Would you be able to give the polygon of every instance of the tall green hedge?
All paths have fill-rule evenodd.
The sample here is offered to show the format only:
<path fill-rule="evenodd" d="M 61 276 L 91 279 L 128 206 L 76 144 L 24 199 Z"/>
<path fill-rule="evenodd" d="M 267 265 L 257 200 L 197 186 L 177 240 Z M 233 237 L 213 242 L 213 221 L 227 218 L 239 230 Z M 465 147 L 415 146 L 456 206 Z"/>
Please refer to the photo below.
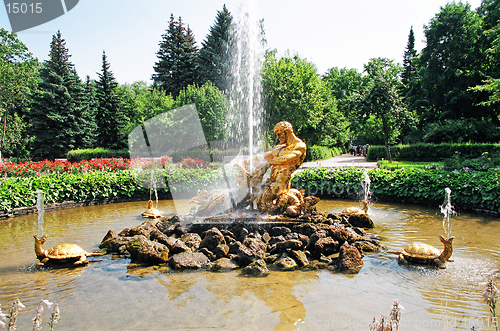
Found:
<path fill-rule="evenodd" d="M 480 143 L 467 143 L 463 144 L 455 143 L 427 144 L 420 143 L 422 144 L 391 146 L 391 155 L 393 160 L 416 161 L 440 161 L 444 159 L 453 157 L 455 154 L 459 153 L 460 157 L 467 158 L 475 158 L 480 156 L 485 152 L 492 153 L 496 153 L 500 152 L 500 144 Z M 383 159 L 387 159 L 386 150 L 384 146 L 371 146 L 368 151 L 367 159 L 370 161 L 375 161 Z"/>
<path fill-rule="evenodd" d="M 68 161 L 73 162 L 79 162 L 83 160 L 90 160 L 96 158 L 120 158 L 118 157 L 126 158 L 130 158 L 129 150 L 127 149 L 115 150 L 111 150 L 99 147 L 92 149 L 83 149 L 71 150 L 67 153 L 67 157 Z"/>
<path fill-rule="evenodd" d="M 327 159 L 333 157 L 340 155 L 345 152 L 343 148 L 339 147 L 335 147 L 331 148 L 324 146 L 311 146 L 307 148 L 307 150 L 305 160 L 306 161 L 314 161 Z"/>

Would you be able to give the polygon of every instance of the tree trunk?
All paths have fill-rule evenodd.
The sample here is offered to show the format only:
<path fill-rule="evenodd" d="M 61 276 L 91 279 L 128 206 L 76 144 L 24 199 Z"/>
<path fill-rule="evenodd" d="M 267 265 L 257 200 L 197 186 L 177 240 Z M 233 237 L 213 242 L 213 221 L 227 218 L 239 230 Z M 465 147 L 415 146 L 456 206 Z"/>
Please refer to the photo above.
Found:
<path fill-rule="evenodd" d="M 387 158 L 389 162 L 392 162 L 392 158 L 390 150 L 390 147 L 388 143 L 388 138 L 386 137 L 384 137 L 386 150 L 387 154 Z"/>

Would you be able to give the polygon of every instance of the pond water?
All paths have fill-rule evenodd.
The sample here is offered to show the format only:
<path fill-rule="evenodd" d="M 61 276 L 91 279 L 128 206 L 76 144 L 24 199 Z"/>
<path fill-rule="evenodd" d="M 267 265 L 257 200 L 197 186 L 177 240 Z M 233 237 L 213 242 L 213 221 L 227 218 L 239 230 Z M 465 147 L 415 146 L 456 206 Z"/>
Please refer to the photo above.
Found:
<path fill-rule="evenodd" d="M 36 215 L 27 215 L 0 221 L 0 305 L 6 313 L 16 297 L 27 307 L 18 317 L 18 330 L 30 330 L 37 305 L 42 298 L 59 304 L 61 319 L 55 330 L 209 330 L 368 330 L 373 317 L 387 316 L 395 298 L 403 307 L 400 330 L 469 330 L 473 325 L 478 330 L 494 330 L 489 311 L 481 296 L 490 277 L 498 284 L 500 263 L 500 223 L 496 217 L 462 214 L 451 217 L 451 234 L 455 236 L 453 259 L 444 270 L 398 265 L 395 255 L 386 252 L 364 256 L 364 266 L 358 274 L 350 275 L 323 270 L 313 271 L 275 272 L 264 278 L 241 277 L 239 271 L 227 273 L 199 272 L 170 272 L 157 267 L 133 267 L 128 259 L 114 259 L 110 256 L 92 257 L 88 267 L 39 271 L 35 267 L 34 234 L 39 234 Z M 146 202 L 133 202 L 44 212 L 44 232 L 49 235 L 46 248 L 65 242 L 75 243 L 90 251 L 95 250 L 108 230 L 136 226 L 143 221 L 140 215 L 146 208 Z M 379 235 L 389 250 L 397 250 L 414 241 L 421 241 L 442 248 L 438 236 L 445 233 L 439 207 L 427 208 L 405 205 L 373 203 L 368 211 L 377 226 L 371 232 Z M 339 212 L 345 207 L 358 205 L 351 201 L 321 201 L 317 208 L 325 212 Z M 173 201 L 159 201 L 159 208 L 166 216 L 175 214 Z M 188 212 L 190 204 L 176 205 L 179 213 Z M 47 322 L 50 311 L 43 313 L 43 320 Z"/>

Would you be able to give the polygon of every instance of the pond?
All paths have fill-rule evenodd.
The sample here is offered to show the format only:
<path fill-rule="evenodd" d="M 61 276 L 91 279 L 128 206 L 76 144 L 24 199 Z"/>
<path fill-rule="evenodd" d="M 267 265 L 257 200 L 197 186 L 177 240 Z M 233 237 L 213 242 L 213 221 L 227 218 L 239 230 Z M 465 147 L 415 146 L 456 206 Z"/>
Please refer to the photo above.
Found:
<path fill-rule="evenodd" d="M 454 253 L 445 270 L 399 265 L 395 255 L 388 253 L 369 254 L 364 257 L 364 266 L 358 274 L 334 273 L 328 270 L 275 272 L 264 278 L 241 277 L 239 271 L 226 273 L 202 272 L 172 272 L 163 268 L 131 265 L 129 259 L 113 259 L 110 255 L 88 258 L 92 261 L 87 267 L 71 269 L 36 270 L 33 235 L 39 233 L 36 214 L 0 220 L 0 303 L 5 314 L 16 297 L 27 307 L 18 317 L 18 330 L 30 330 L 37 305 L 42 298 L 59 304 L 61 319 L 55 330 L 151 330 L 155 329 L 198 330 L 368 330 L 373 317 L 387 316 L 395 298 L 403 307 L 400 330 L 469 330 L 473 325 L 478 330 L 494 330 L 488 308 L 481 296 L 490 277 L 498 284 L 500 261 L 500 224 L 497 218 L 464 213 L 452 217 L 450 227 L 454 239 Z M 120 232 L 123 228 L 136 226 L 144 220 L 139 216 L 146 208 L 146 201 L 75 208 L 44 212 L 44 232 L 49 235 L 46 248 L 65 242 L 76 243 L 88 251 L 96 250 L 109 228 Z M 443 249 L 438 236 L 444 234 L 443 219 L 439 209 L 405 205 L 373 203 L 368 212 L 377 226 L 370 231 L 378 235 L 389 250 L 397 250 L 414 241 L 421 241 Z M 356 206 L 354 201 L 320 201 L 317 208 L 324 212 L 339 212 L 347 206 Z M 166 216 L 175 214 L 173 201 L 159 201 L 159 208 Z M 191 207 L 187 202 L 177 206 L 179 214 L 187 212 Z M 47 322 L 50 311 L 45 311 L 42 319 Z"/>

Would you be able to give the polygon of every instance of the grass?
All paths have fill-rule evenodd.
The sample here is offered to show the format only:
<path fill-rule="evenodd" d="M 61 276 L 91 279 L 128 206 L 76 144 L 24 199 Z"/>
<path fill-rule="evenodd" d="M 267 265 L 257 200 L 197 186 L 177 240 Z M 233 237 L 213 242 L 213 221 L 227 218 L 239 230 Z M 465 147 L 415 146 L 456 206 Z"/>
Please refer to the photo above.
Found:
<path fill-rule="evenodd" d="M 386 160 L 382 160 L 384 161 L 377 161 L 377 164 L 380 169 L 384 169 L 389 170 L 405 168 L 406 169 L 422 169 L 432 167 L 430 168 L 442 167 L 445 165 L 441 162 L 416 162 L 398 161 L 394 161 L 390 162 Z"/>

